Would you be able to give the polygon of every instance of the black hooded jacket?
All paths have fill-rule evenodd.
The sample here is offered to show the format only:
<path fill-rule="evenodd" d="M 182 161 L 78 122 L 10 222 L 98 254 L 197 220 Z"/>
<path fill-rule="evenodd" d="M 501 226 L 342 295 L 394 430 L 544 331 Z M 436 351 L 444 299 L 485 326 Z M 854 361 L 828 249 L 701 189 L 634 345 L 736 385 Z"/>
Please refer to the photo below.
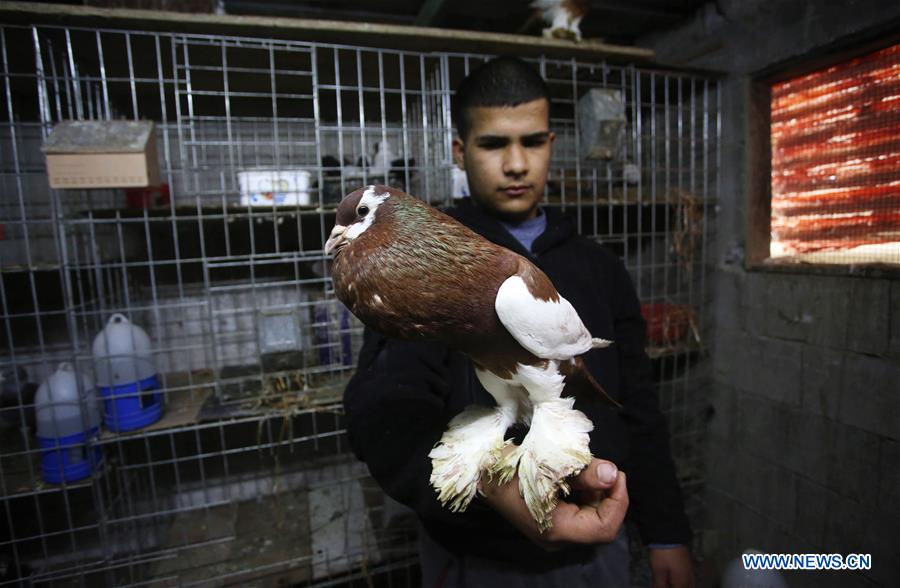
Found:
<path fill-rule="evenodd" d="M 590 445 L 593 455 L 613 462 L 628 475 L 629 511 L 646 543 L 689 543 L 691 535 L 673 465 L 664 418 L 659 409 L 650 362 L 644 350 L 645 325 L 631 280 L 621 260 L 605 247 L 578 235 L 573 219 L 547 207 L 547 227 L 529 252 L 497 221 L 466 200 L 446 212 L 486 238 L 529 258 L 548 275 L 561 295 L 572 303 L 592 336 L 614 341 L 610 347 L 589 351 L 584 358 L 589 369 L 604 389 L 624 406 L 617 413 L 600 402 L 574 404 L 594 422 Z M 582 560 L 591 552 L 579 546 L 552 553 L 542 550 L 476 497 L 465 513 L 453 513 L 441 506 L 429 482 L 431 464 L 428 454 L 441 437 L 451 419 L 471 403 L 494 406 L 493 398 L 481 387 L 468 358 L 441 345 L 389 339 L 367 328 L 357 371 L 343 394 L 350 445 L 388 495 L 415 510 L 430 535 L 450 552 L 514 563 L 530 569 L 545 569 Z"/>

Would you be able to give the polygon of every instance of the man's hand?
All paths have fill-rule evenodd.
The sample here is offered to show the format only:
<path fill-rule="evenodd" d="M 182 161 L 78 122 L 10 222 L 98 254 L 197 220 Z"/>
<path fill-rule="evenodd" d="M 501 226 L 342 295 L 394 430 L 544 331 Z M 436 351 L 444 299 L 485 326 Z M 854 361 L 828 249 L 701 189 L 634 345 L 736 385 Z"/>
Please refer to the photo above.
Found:
<path fill-rule="evenodd" d="M 560 502 L 551 514 L 553 527 L 541 534 L 520 494 L 517 476 L 504 486 L 483 480 L 482 488 L 486 502 L 506 518 L 526 536 L 543 548 L 549 551 L 561 549 L 566 543 L 595 544 L 612 542 L 619 532 L 629 504 L 624 473 L 618 471 L 615 465 L 607 461 L 594 459 L 583 471 L 569 481 L 578 502 Z"/>
<path fill-rule="evenodd" d="M 690 588 L 694 586 L 693 567 L 690 552 L 686 546 L 678 546 L 680 547 L 652 549 L 649 550 L 649 561 L 653 582 L 653 588 Z"/>

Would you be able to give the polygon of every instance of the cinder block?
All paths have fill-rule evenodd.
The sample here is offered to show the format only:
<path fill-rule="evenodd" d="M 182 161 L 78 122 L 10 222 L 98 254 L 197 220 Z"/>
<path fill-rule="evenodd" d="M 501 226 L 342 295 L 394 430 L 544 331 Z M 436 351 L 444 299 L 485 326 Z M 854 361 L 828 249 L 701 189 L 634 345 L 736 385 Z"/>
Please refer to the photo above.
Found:
<path fill-rule="evenodd" d="M 763 350 L 759 342 L 759 336 L 745 331 L 735 342 L 734 355 L 734 363 L 732 371 L 732 378 L 728 383 L 738 389 L 758 394 L 757 387 L 759 370 L 764 368 L 763 363 Z"/>
<path fill-rule="evenodd" d="M 872 557 L 872 569 L 862 573 L 882 586 L 896 586 L 900 577 L 900 536 L 897 531 L 900 527 L 900 516 L 887 515 L 873 512 L 866 517 L 867 523 L 863 539 L 859 546 L 854 552 L 859 553 L 869 553 Z"/>
<path fill-rule="evenodd" d="M 743 451 L 737 450 L 731 452 L 734 463 L 735 476 L 734 480 L 739 482 L 735 483 L 732 491 L 740 504 L 748 506 L 753 510 L 762 512 L 762 501 L 761 494 L 771 486 L 771 461 Z"/>
<path fill-rule="evenodd" d="M 813 482 L 799 475 L 796 480 L 796 494 L 795 535 L 801 538 L 815 548 L 820 549 L 825 547 L 823 542 L 825 527 L 825 519 L 823 515 L 826 511 L 829 492 L 823 485 Z"/>
<path fill-rule="evenodd" d="M 803 380 L 802 360 L 804 344 L 763 337 L 747 343 L 753 351 L 747 354 L 753 361 L 745 366 L 743 380 L 737 384 L 747 390 L 793 406 L 799 406 L 801 401 L 801 384 Z"/>
<path fill-rule="evenodd" d="M 728 493 L 724 493 L 711 482 L 707 488 L 706 497 L 707 504 L 706 511 L 705 527 L 713 529 L 716 535 L 715 553 L 729 553 L 737 551 L 735 513 L 736 505 L 730 497 L 730 486 L 735 480 L 731 480 L 729 484 Z"/>
<path fill-rule="evenodd" d="M 831 489 L 843 496 L 870 505 L 876 504 L 878 495 L 879 465 L 879 453 L 880 437 L 852 426 L 836 425 L 836 437 L 829 467 L 828 484 Z"/>
<path fill-rule="evenodd" d="M 855 279 L 851 288 L 850 306 L 851 314 L 847 324 L 847 330 L 846 349 L 854 351 L 871 354 L 886 354 L 890 332 L 890 297 L 891 283 L 886 280 L 864 279 Z"/>
<path fill-rule="evenodd" d="M 725 327 L 721 328 L 717 327 L 714 334 L 711 356 L 714 381 L 724 386 L 733 386 L 737 376 L 736 371 L 739 365 L 743 360 L 743 344 L 746 334 L 742 331 Z"/>
<path fill-rule="evenodd" d="M 735 494 L 739 501 L 773 521 L 773 525 L 786 532 L 794 526 L 796 494 L 794 474 L 774 464 L 769 460 L 739 451 L 733 457 L 736 463 Z"/>
<path fill-rule="evenodd" d="M 717 445 L 723 445 L 730 448 L 734 446 L 736 439 L 736 425 L 738 418 L 738 392 L 733 388 L 722 385 L 714 385 L 710 387 L 709 400 L 714 412 L 708 424 L 707 432 L 712 446 Z"/>
<path fill-rule="evenodd" d="M 788 432 L 786 445 L 776 460 L 792 470 L 806 476 L 816 482 L 827 483 L 831 464 L 837 424 L 825 418 L 798 411 L 789 411 L 788 416 Z"/>
<path fill-rule="evenodd" d="M 791 472 L 777 465 L 771 465 L 764 469 L 762 482 L 759 486 L 759 500 L 761 512 L 775 520 L 780 534 L 791 530 L 795 527 L 796 504 L 796 476 Z"/>
<path fill-rule="evenodd" d="M 749 453 L 772 460 L 779 460 L 788 442 L 788 418 L 785 405 L 770 400 L 742 392 L 738 401 L 737 446 Z"/>
<path fill-rule="evenodd" d="M 746 313 L 742 311 L 744 291 L 745 273 L 736 271 L 719 271 L 714 274 L 714 283 L 715 319 L 717 328 L 724 328 L 740 330 L 744 330 Z"/>
<path fill-rule="evenodd" d="M 766 552 L 774 552 L 775 548 L 774 533 L 772 529 L 772 522 L 749 508 L 741 508 L 739 504 L 735 511 L 736 519 L 736 540 L 740 550 L 751 548 Z"/>
<path fill-rule="evenodd" d="M 850 302 L 853 279 L 849 278 L 829 276 L 818 276 L 811 281 L 812 287 L 807 299 L 808 303 L 806 307 L 812 318 L 809 325 L 807 341 L 814 345 L 836 349 L 844 349 L 846 340 L 848 323 L 852 315 Z"/>
<path fill-rule="evenodd" d="M 801 406 L 804 411 L 836 420 L 840 404 L 840 395 L 842 387 L 842 380 L 844 353 L 840 351 L 818 346 L 805 346 L 802 352 L 803 374 L 801 385 Z"/>
<path fill-rule="evenodd" d="M 758 336 L 765 335 L 765 327 L 769 310 L 769 282 L 770 274 L 758 272 L 748 272 L 745 277 L 744 292 L 739 308 L 744 315 L 744 324 L 748 334 Z"/>
<path fill-rule="evenodd" d="M 843 382 L 840 403 L 839 419 L 844 423 L 890 438 L 897 439 L 900 420 L 900 393 L 897 386 L 900 381 L 900 364 L 887 359 L 849 353 L 845 356 Z"/>
<path fill-rule="evenodd" d="M 878 469 L 878 509 L 900 516 L 900 441 L 881 437 L 880 442 Z"/>
<path fill-rule="evenodd" d="M 735 455 L 735 449 L 738 445 L 727 446 L 717 443 L 713 443 L 709 448 L 707 454 L 706 463 L 708 468 L 707 473 L 707 481 L 712 488 L 718 487 L 726 490 L 732 497 L 735 493 L 733 486 L 736 479 L 740 479 L 737 468 L 737 459 Z"/>
<path fill-rule="evenodd" d="M 830 553 L 858 553 L 866 532 L 866 527 L 871 523 L 871 516 L 867 509 L 858 502 L 834 493 L 829 493 L 827 506 L 824 512 L 825 519 L 824 548 Z"/>
<path fill-rule="evenodd" d="M 764 314 L 765 334 L 770 337 L 787 340 L 798 341 L 805 341 L 813 318 L 808 307 L 809 301 L 809 294 L 813 289 L 810 283 L 811 277 L 800 275 L 776 275 L 770 275 L 767 296 L 768 304 Z"/>

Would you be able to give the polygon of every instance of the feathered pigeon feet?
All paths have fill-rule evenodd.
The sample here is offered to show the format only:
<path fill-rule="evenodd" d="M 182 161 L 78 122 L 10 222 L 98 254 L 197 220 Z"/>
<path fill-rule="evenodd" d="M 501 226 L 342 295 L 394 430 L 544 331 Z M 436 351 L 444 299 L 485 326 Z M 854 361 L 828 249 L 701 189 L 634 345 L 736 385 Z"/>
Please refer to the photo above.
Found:
<path fill-rule="evenodd" d="M 470 406 L 454 418 L 438 444 L 433 448 L 429 455 L 432 460 L 431 484 L 438 493 L 441 504 L 455 512 L 464 511 L 475 495 L 482 472 L 489 472 L 500 457 L 502 450 L 510 442 L 504 441 L 504 434 L 514 419 L 504 409 Z"/>
<path fill-rule="evenodd" d="M 591 421 L 581 412 L 573 409 L 574 398 L 562 398 L 535 404 L 530 430 L 522 444 L 494 464 L 493 471 L 503 483 L 508 482 L 518 472 L 520 492 L 529 510 L 542 532 L 552 527 L 551 513 L 558 504 L 559 494 L 567 495 L 570 491 L 566 478 L 576 474 L 590 463 L 589 434 L 593 427 Z"/>

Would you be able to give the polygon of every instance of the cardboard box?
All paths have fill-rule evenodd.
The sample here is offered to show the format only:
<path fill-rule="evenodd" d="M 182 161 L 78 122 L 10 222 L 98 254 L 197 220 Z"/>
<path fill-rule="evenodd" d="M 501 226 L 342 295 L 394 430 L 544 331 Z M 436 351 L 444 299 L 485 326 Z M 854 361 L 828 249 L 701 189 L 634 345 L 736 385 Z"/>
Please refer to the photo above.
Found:
<path fill-rule="evenodd" d="M 47 158 L 47 167 L 50 185 L 53 189 L 122 188 L 158 186 L 160 181 L 153 121 L 64 121 L 56 125 L 46 140 L 42 149 Z"/>

